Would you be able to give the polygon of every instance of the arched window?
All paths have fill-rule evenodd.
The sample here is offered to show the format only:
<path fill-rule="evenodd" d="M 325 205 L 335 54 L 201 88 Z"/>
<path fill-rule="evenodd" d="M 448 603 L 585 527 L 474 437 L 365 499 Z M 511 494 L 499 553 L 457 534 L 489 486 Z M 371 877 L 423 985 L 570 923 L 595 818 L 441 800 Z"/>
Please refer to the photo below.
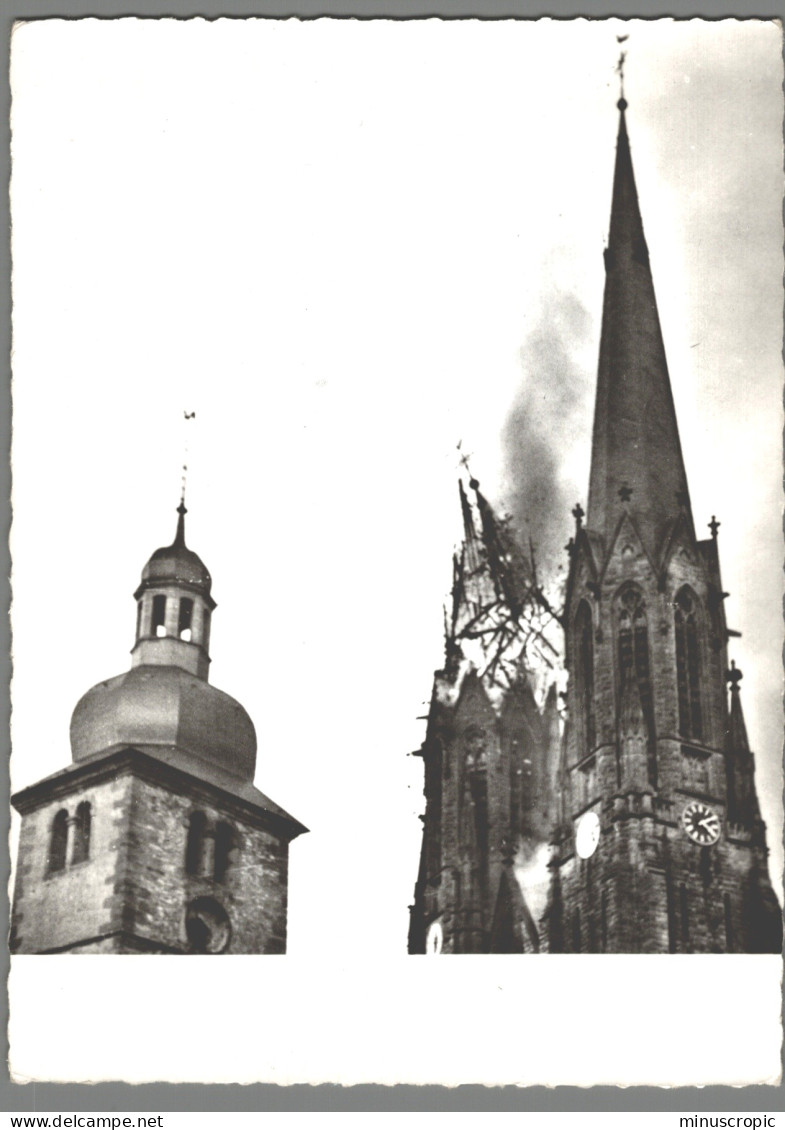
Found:
<path fill-rule="evenodd" d="M 71 858 L 72 865 L 83 862 L 89 858 L 90 848 L 91 822 L 91 806 L 89 802 L 83 801 L 77 806 L 74 828 L 74 839 Z"/>
<path fill-rule="evenodd" d="M 593 632 L 591 609 L 586 602 L 581 601 L 575 619 L 575 671 L 579 724 L 581 728 L 582 748 L 580 752 L 581 757 L 588 755 L 594 747 L 596 737 L 594 707 L 594 677 Z"/>
<path fill-rule="evenodd" d="M 237 845 L 236 833 L 230 823 L 220 822 L 216 825 L 215 834 L 214 877 L 217 882 L 223 882 L 229 871 L 234 865 Z"/>
<path fill-rule="evenodd" d="M 52 825 L 50 837 L 48 860 L 48 872 L 52 873 L 63 870 L 66 865 L 66 857 L 68 834 L 68 815 L 66 810 L 62 809 L 55 815 Z"/>
<path fill-rule="evenodd" d="M 192 599 L 188 598 L 181 598 L 179 603 L 178 626 L 178 635 L 180 639 L 190 642 L 192 637 L 192 619 L 194 603 Z"/>
<path fill-rule="evenodd" d="M 189 821 L 186 850 L 185 867 L 187 873 L 193 875 L 201 875 L 203 871 L 204 842 L 207 829 L 207 819 L 204 813 L 198 811 L 191 814 Z"/>
<path fill-rule="evenodd" d="M 700 697 L 700 664 L 696 601 L 688 589 L 683 588 L 678 594 L 674 603 L 677 676 L 680 733 L 683 737 L 700 739 L 702 735 L 702 717 Z"/>
<path fill-rule="evenodd" d="M 646 608 L 642 593 L 632 585 L 622 589 L 618 599 L 617 614 L 618 679 L 620 688 L 624 686 L 628 677 L 633 674 L 637 682 L 647 733 L 649 753 L 648 762 L 648 776 L 651 783 L 656 785 L 655 737 L 652 692 L 650 676 Z"/>
<path fill-rule="evenodd" d="M 153 598 L 153 604 L 151 628 L 152 635 L 158 637 L 162 637 L 166 635 L 165 621 L 166 603 L 166 596 L 163 594 L 156 594 Z"/>

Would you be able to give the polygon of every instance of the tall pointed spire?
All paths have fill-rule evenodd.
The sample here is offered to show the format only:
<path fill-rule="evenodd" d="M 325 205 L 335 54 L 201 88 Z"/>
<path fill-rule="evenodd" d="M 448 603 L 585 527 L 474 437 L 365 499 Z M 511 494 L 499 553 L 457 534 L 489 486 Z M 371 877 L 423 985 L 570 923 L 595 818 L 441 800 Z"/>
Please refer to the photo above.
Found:
<path fill-rule="evenodd" d="M 466 564 L 470 571 L 476 570 L 482 564 L 478 545 L 478 538 L 470 503 L 464 488 L 463 481 L 459 478 L 458 482 L 464 531 L 464 544 Z"/>
<path fill-rule="evenodd" d="M 739 684 L 743 673 L 736 667 L 735 662 L 731 660 L 731 666 L 726 676 L 730 686 L 729 732 L 728 731 L 729 749 L 735 754 L 749 754 L 750 750 L 740 696 L 740 689 Z"/>
<path fill-rule="evenodd" d="M 627 511 L 635 521 L 648 551 L 656 555 L 671 524 L 684 512 L 692 529 L 688 490 L 648 254 L 638 201 L 625 116 L 627 101 L 622 97 L 618 103 L 620 113 L 608 247 L 605 251 L 606 274 L 587 521 L 588 530 L 605 536 L 606 549 L 622 513 Z"/>

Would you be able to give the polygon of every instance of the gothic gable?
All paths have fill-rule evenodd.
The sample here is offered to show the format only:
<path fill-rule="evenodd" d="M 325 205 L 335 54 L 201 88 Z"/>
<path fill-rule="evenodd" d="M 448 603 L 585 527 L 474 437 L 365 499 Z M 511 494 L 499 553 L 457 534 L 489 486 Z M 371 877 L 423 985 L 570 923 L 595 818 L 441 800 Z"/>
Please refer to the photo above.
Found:
<path fill-rule="evenodd" d="M 601 581 L 613 578 L 636 579 L 642 580 L 644 576 L 656 576 L 656 567 L 644 544 L 635 521 L 629 513 L 625 512 L 621 516 L 616 526 L 602 569 Z"/>
<path fill-rule="evenodd" d="M 672 525 L 664 541 L 660 557 L 660 575 L 663 579 L 688 573 L 693 576 L 696 570 L 703 572 L 704 566 L 689 520 L 685 514 L 681 513 Z"/>

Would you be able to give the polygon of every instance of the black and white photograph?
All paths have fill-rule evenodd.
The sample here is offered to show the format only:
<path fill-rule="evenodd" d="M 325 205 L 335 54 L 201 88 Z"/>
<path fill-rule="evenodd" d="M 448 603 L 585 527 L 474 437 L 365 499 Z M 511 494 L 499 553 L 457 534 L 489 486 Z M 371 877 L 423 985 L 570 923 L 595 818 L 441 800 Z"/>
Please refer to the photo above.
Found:
<path fill-rule="evenodd" d="M 776 20 L 121 19 L 19 21 L 12 36 L 13 459 L 10 1068 L 15 1081 L 702 1085 L 780 1080 L 782 908 L 782 27 Z M 44 1019 L 53 1005 L 71 1019 L 69 1039 Z"/>

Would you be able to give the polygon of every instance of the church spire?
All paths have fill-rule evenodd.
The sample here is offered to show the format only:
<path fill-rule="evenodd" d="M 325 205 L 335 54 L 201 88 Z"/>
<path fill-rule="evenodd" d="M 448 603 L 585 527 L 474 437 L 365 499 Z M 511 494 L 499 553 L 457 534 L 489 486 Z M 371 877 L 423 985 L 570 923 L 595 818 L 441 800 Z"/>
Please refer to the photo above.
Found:
<path fill-rule="evenodd" d="M 692 529 L 688 490 L 648 254 L 637 195 L 625 115 L 627 103 L 623 96 L 618 103 L 620 114 L 608 245 L 605 251 L 606 278 L 593 436 L 587 529 L 605 537 L 606 550 L 622 513 L 628 512 L 636 524 L 649 554 L 656 555 L 671 524 L 684 512 Z"/>
<path fill-rule="evenodd" d="M 743 673 L 736 667 L 735 662 L 731 660 L 731 665 L 726 677 L 730 685 L 730 702 L 728 735 L 729 741 L 729 749 L 736 754 L 749 754 L 750 750 L 740 696 L 740 689 L 739 684 Z"/>

